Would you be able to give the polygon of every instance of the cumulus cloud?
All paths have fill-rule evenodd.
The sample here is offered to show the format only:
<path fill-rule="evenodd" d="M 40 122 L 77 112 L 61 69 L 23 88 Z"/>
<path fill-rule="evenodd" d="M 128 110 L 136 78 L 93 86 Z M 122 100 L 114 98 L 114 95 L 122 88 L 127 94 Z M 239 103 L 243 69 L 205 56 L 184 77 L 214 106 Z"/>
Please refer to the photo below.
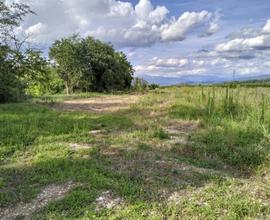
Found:
<path fill-rule="evenodd" d="M 194 12 L 186 12 L 176 21 L 172 21 L 171 24 L 166 24 L 161 33 L 162 40 L 165 41 L 180 41 L 185 39 L 185 35 L 187 31 L 191 29 L 194 26 L 206 21 L 208 21 L 212 14 L 206 11 L 202 11 L 198 13 Z"/>
<path fill-rule="evenodd" d="M 137 75 L 163 76 L 176 77 L 188 75 L 202 75 L 206 73 L 207 72 L 207 68 L 206 67 L 207 61 L 199 59 L 196 59 L 192 57 L 184 57 L 176 58 L 178 57 L 164 58 L 155 57 L 148 61 L 144 64 L 135 66 L 135 70 Z"/>
<path fill-rule="evenodd" d="M 155 57 L 147 61 L 140 65 L 136 66 L 135 65 L 136 75 L 160 76 L 161 77 L 167 76 L 170 77 L 182 77 L 191 75 L 202 76 L 212 76 L 230 79 L 232 79 L 233 73 L 236 71 L 237 76 L 241 77 L 243 76 L 261 74 L 267 73 L 270 63 L 266 56 L 263 54 L 248 61 L 248 63 L 246 59 L 239 59 L 235 54 L 230 57 L 225 57 L 221 54 L 215 51 L 208 51 L 203 51 L 197 52 L 195 53 L 191 53 L 185 56 L 179 57 L 173 57 L 167 58 Z"/>
<path fill-rule="evenodd" d="M 156 66 L 163 67 L 182 67 L 186 65 L 187 63 L 188 65 L 188 60 L 184 58 L 183 59 L 173 58 L 163 59 L 155 57 L 154 56 L 152 64 Z"/>
<path fill-rule="evenodd" d="M 207 71 L 208 70 L 202 67 L 200 68 L 187 68 L 171 67 L 169 68 L 161 67 L 153 65 L 139 65 L 134 68 L 138 76 L 139 75 L 158 76 L 165 77 L 163 76 L 170 77 L 176 77 L 190 75 L 202 75 L 206 73 Z"/>
<path fill-rule="evenodd" d="M 269 19 L 263 28 L 262 32 L 268 34 L 270 34 L 270 19 Z"/>
<path fill-rule="evenodd" d="M 242 39 L 244 38 L 236 39 L 232 40 L 228 42 L 220 44 L 216 46 L 216 50 L 221 52 L 226 51 L 238 51 L 254 49 L 263 49 L 270 48 L 270 35 L 262 35 L 252 38 Z"/>
<path fill-rule="evenodd" d="M 48 32 L 48 28 L 47 25 L 44 24 L 40 22 L 36 24 L 31 26 L 25 30 L 25 34 L 29 37 L 29 40 L 35 42 L 37 38 L 41 39 L 42 37 L 46 36 Z"/>
<path fill-rule="evenodd" d="M 220 26 L 219 24 L 220 20 L 223 15 L 222 15 L 220 10 L 217 10 L 211 18 L 207 28 L 206 29 L 205 33 L 202 34 L 202 37 L 210 36 L 214 34 L 220 30 Z"/>
<path fill-rule="evenodd" d="M 218 44 L 215 49 L 219 52 L 226 52 L 256 50 L 262 50 L 269 49 L 270 47 L 270 20 L 268 20 L 264 27 L 260 30 L 257 30 L 247 29 L 243 32 L 241 36 L 224 43 Z"/>
<path fill-rule="evenodd" d="M 58 38 L 68 36 L 75 32 L 84 36 L 91 35 L 102 40 L 111 42 L 122 47 L 142 47 L 151 45 L 158 42 L 181 41 L 185 39 L 187 33 L 192 29 L 200 25 L 209 25 L 211 32 L 215 32 L 218 28 L 211 18 L 215 16 L 214 14 L 206 11 L 196 12 L 186 12 L 177 18 L 170 16 L 169 10 L 164 6 L 153 6 L 150 0 L 140 0 L 135 6 L 128 2 L 113 0 L 64 0 L 41 0 L 37 1 L 27 0 L 18 0 L 30 5 L 37 15 L 29 17 L 24 24 L 23 27 L 26 33 L 31 33 L 33 41 L 43 43 L 52 41 Z"/>

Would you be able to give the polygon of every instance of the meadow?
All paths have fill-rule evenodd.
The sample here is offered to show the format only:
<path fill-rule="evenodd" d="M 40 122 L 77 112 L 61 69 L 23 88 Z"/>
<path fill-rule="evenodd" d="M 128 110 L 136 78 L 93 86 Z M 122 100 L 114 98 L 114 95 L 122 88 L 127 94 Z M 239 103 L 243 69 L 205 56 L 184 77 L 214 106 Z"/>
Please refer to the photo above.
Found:
<path fill-rule="evenodd" d="M 266 87 L 247 87 L 236 86 L 232 88 L 224 86 L 181 86 L 155 89 L 142 94 L 125 94 L 111 95 L 93 93 L 68 96 L 51 96 L 32 99 L 22 103 L 0 104 L 0 218 L 65 219 L 270 219 L 270 213 L 270 102 L 270 89 Z M 110 111 L 110 109 L 95 111 L 83 109 L 83 111 L 65 109 L 65 101 L 77 99 L 113 99 L 120 100 L 123 97 L 137 100 L 122 108 Z"/>

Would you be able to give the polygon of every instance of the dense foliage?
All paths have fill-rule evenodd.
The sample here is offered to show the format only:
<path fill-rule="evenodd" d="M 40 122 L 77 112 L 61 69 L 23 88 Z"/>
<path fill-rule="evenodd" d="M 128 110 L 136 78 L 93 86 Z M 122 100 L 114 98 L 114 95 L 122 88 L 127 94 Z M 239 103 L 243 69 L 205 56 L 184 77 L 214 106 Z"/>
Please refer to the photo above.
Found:
<path fill-rule="evenodd" d="M 21 40 L 21 38 L 15 35 L 14 29 L 19 26 L 25 15 L 33 13 L 27 5 L 14 3 L 8 6 L 4 1 L 0 1 L 0 102 L 15 101 L 23 97 L 27 88 L 44 80 L 46 72 L 47 64 L 46 60 L 42 57 L 40 52 L 24 47 L 25 40 Z"/>
<path fill-rule="evenodd" d="M 75 35 L 68 38 L 57 40 L 50 49 L 49 56 L 54 61 L 57 71 L 62 79 L 64 80 L 67 94 L 75 90 L 84 91 L 96 91 L 100 92 L 118 90 L 128 90 L 131 86 L 133 71 L 131 64 L 127 60 L 125 54 L 121 52 L 116 52 L 111 44 L 104 43 L 91 37 L 88 37 L 84 39 L 80 38 L 76 35 Z"/>
<path fill-rule="evenodd" d="M 111 44 L 104 43 L 91 37 L 83 39 L 76 35 L 56 41 L 50 49 L 49 55 L 52 62 L 50 62 L 44 57 L 40 51 L 33 50 L 27 40 L 27 36 L 17 36 L 15 28 L 19 27 L 25 16 L 30 14 L 34 14 L 27 5 L 19 3 L 8 4 L 4 1 L 0 0 L 0 103 L 20 100 L 27 95 L 37 95 L 61 93 L 66 88 L 67 94 L 77 91 L 83 92 L 94 91 L 100 92 L 126 90 L 130 89 L 133 78 L 133 69 L 124 53 L 115 51 Z"/>

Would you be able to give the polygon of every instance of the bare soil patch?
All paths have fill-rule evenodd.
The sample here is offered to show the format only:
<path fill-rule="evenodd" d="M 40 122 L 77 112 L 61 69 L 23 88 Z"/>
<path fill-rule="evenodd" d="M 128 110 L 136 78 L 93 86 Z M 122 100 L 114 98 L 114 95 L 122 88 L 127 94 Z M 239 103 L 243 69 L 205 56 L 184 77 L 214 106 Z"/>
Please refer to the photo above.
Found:
<path fill-rule="evenodd" d="M 81 150 L 84 149 L 90 149 L 93 147 L 91 145 L 87 144 L 72 143 L 69 144 L 72 150 L 75 151 Z"/>
<path fill-rule="evenodd" d="M 177 120 L 173 120 L 175 121 L 171 121 L 166 129 L 166 130 L 169 134 L 176 135 L 180 134 L 185 135 L 189 134 L 195 131 L 201 127 L 201 125 L 200 121 L 195 121 Z"/>
<path fill-rule="evenodd" d="M 107 133 L 107 131 L 105 130 L 93 130 L 88 133 L 91 135 L 103 135 Z"/>
<path fill-rule="evenodd" d="M 114 112 L 122 109 L 126 109 L 130 107 L 130 105 L 135 103 L 138 101 L 139 97 L 138 95 L 130 95 L 128 96 L 120 96 L 102 97 L 87 99 L 85 99 L 67 100 L 61 103 L 54 104 L 53 107 L 61 111 L 67 111 L 72 112 L 76 111 L 87 112 Z"/>
<path fill-rule="evenodd" d="M 169 140 L 167 142 L 168 144 L 173 145 L 179 144 L 180 145 L 190 145 L 193 143 L 191 142 L 185 137 L 183 137 L 171 136 Z"/>
<path fill-rule="evenodd" d="M 180 120 L 174 120 L 170 122 L 169 123 L 166 128 L 165 126 L 165 131 L 170 135 L 170 139 L 167 142 L 170 146 L 178 144 L 179 145 L 192 145 L 192 143 L 189 139 L 190 135 L 194 132 L 201 128 L 201 124 L 200 121 L 196 121 Z"/>
<path fill-rule="evenodd" d="M 35 199 L 28 203 L 20 203 L 16 205 L 15 206 L 0 210 L 0 219 L 6 220 L 11 219 L 15 219 L 18 217 L 23 217 L 26 219 L 31 219 L 31 215 L 35 212 L 43 208 L 49 204 L 50 202 L 60 200 L 64 198 L 68 192 L 79 185 L 70 181 L 61 185 L 57 185 L 53 184 L 46 187 L 41 191 Z"/>
<path fill-rule="evenodd" d="M 103 208 L 110 209 L 117 207 L 123 204 L 124 202 L 124 200 L 122 198 L 115 195 L 110 191 L 104 191 L 96 200 L 96 211 L 98 211 Z"/>

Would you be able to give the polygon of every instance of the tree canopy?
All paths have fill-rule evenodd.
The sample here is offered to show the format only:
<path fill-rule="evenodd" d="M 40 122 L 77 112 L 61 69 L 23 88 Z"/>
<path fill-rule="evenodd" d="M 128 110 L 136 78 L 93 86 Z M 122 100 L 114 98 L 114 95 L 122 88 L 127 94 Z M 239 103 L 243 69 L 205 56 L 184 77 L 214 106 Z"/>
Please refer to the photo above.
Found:
<path fill-rule="evenodd" d="M 55 64 L 55 66 L 60 76 L 65 82 L 67 94 L 75 89 L 82 91 L 96 91 L 100 92 L 118 90 L 125 90 L 130 88 L 133 77 L 133 70 L 124 53 L 115 51 L 112 45 L 102 42 L 91 37 L 88 37 L 84 39 L 77 36 L 78 35 L 73 35 L 73 36 L 56 41 L 52 46 L 49 53 L 50 58 Z"/>

